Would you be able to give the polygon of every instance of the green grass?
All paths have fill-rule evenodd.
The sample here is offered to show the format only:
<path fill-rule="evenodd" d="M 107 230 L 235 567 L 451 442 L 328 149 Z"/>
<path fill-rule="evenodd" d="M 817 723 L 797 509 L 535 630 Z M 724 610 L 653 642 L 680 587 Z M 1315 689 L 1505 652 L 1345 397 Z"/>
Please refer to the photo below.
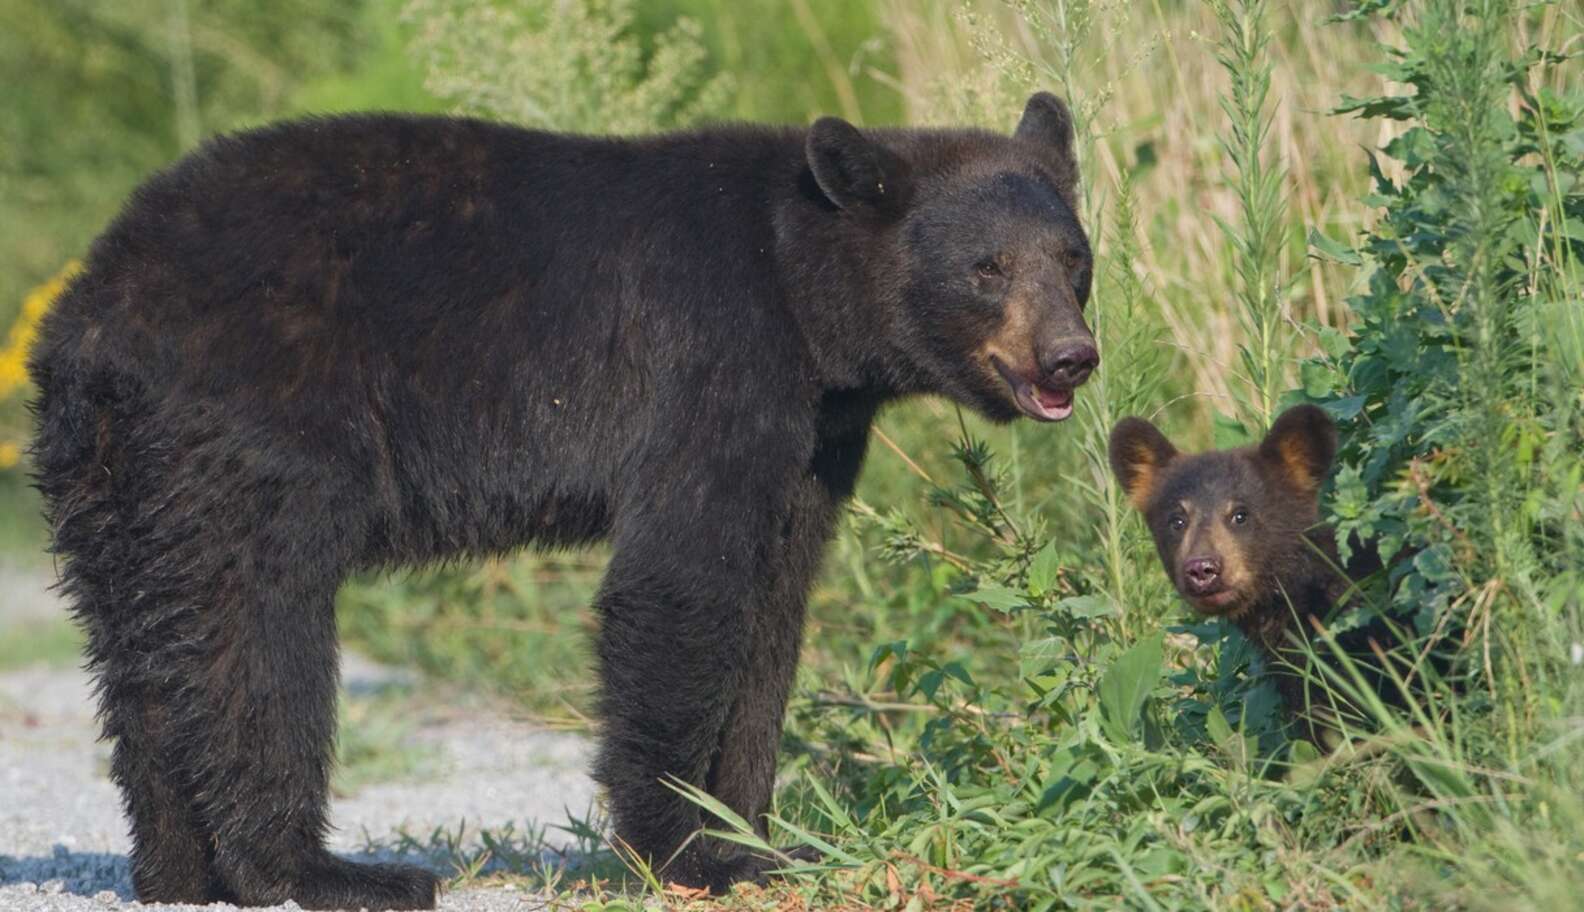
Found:
<path fill-rule="evenodd" d="M 342 633 L 348 642 L 377 659 L 407 665 L 506 695 L 545 716 L 577 721 L 589 707 L 592 690 L 586 669 L 591 661 L 592 619 L 587 609 L 598 582 L 599 556 L 581 556 L 558 558 L 530 558 L 456 570 L 406 573 L 352 584 L 342 591 L 338 604 Z"/>
<path fill-rule="evenodd" d="M 389 686 L 361 696 L 342 693 L 338 713 L 337 757 L 331 791 L 338 796 L 350 795 L 371 784 L 419 779 L 436 774 L 433 751 L 421 749 L 412 739 L 416 727 L 413 715 L 423 707 L 420 698 L 408 687 Z"/>
<path fill-rule="evenodd" d="M 29 566 L 45 565 L 48 561 L 44 550 L 47 539 L 45 526 L 41 514 L 41 504 L 36 492 L 18 479 L 0 478 L 0 559 Z"/>
<path fill-rule="evenodd" d="M 55 621 L 29 621 L 9 625 L 0 630 L 0 672 L 36 665 L 59 667 L 71 665 L 81 660 L 82 638 L 77 628 L 66 619 Z"/>

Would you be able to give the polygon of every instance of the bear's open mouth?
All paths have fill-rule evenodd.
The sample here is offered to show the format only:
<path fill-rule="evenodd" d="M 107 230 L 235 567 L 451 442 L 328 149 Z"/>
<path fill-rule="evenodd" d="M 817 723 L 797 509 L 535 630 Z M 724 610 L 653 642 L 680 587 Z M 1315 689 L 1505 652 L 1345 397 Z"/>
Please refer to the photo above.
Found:
<path fill-rule="evenodd" d="M 1060 421 L 1070 416 L 1073 409 L 1074 397 L 1073 388 L 1045 386 L 1016 373 L 997 356 L 991 355 L 990 360 L 1012 391 L 1014 400 L 1022 412 L 1037 420 L 1051 422 Z"/>

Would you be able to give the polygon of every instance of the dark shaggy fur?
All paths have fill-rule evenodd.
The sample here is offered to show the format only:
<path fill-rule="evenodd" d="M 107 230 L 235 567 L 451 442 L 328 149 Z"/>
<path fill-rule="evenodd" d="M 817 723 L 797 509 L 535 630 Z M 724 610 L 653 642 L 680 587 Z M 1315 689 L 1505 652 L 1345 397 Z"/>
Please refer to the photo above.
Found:
<path fill-rule="evenodd" d="M 1282 413 L 1260 445 L 1189 455 L 1181 454 L 1152 424 L 1140 418 L 1125 418 L 1112 432 L 1109 457 L 1115 474 L 1149 526 L 1167 574 L 1181 595 L 1202 615 L 1228 617 L 1267 657 L 1269 670 L 1289 712 L 1301 717 L 1312 740 L 1329 741 L 1339 713 L 1358 713 L 1356 708 L 1342 705 L 1315 682 L 1326 677 L 1310 665 L 1310 654 L 1337 667 L 1330 647 L 1318 639 L 1317 630 L 1341 612 L 1358 610 L 1361 598 L 1344 599 L 1351 589 L 1383 569 L 1374 547 L 1353 547 L 1353 558 L 1343 567 L 1332 529 L 1318 522 L 1318 495 L 1338 447 L 1334 425 L 1320 408 L 1304 405 Z M 1364 674 L 1366 684 L 1391 703 L 1401 696 L 1380 663 L 1380 654 L 1400 644 L 1390 624 L 1378 619 L 1337 636 L 1337 644 Z"/>
<path fill-rule="evenodd" d="M 968 130 L 862 130 L 828 118 L 806 130 L 735 127 L 628 140 L 553 135 L 469 120 L 371 115 L 290 123 L 216 140 L 143 186 L 92 249 L 85 269 L 46 320 L 31 365 L 38 389 L 35 459 L 68 594 L 83 626 L 132 831 L 135 888 L 143 901 L 297 902 L 307 908 L 430 907 L 437 880 L 416 868 L 351 865 L 324 850 L 337 662 L 333 596 L 346 576 L 362 570 L 608 539 L 615 551 L 597 600 L 604 737 L 595 775 L 607 787 L 617 835 L 676 881 L 717 890 L 764 873 L 771 861 L 700 840 L 672 856 L 702 822 L 696 808 L 661 784 L 668 776 L 701 786 L 762 827 L 809 586 L 838 507 L 853 491 L 875 410 L 902 395 L 939 392 L 995 418 L 1061 419 L 1098 357 L 1080 313 L 1092 265 L 1075 215 L 1071 120 L 1059 100 L 1036 95 L 1013 138 Z"/>

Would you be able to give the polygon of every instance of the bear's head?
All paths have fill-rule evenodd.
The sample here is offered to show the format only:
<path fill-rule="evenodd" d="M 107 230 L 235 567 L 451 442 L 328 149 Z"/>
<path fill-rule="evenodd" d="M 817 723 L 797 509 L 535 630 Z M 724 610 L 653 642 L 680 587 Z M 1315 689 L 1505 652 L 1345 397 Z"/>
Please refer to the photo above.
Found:
<path fill-rule="evenodd" d="M 1112 432 L 1108 453 L 1112 469 L 1133 505 L 1144 515 L 1165 569 L 1177 590 L 1199 613 L 1237 618 L 1253 605 L 1282 594 L 1283 579 L 1308 556 L 1312 547 L 1303 534 L 1318 521 L 1318 492 L 1329 470 L 1337 448 L 1337 432 L 1329 416 L 1317 406 L 1299 405 L 1282 413 L 1261 443 L 1251 447 L 1182 455 L 1152 423 L 1134 416 L 1121 421 Z"/>
<path fill-rule="evenodd" d="M 1066 105 L 1052 94 L 1033 95 L 1012 137 L 981 131 L 860 131 L 844 121 L 827 117 L 813 124 L 806 139 L 807 164 L 820 192 L 842 215 L 866 227 L 866 247 L 867 296 L 884 308 L 890 382 L 897 391 L 941 393 L 1001 422 L 1023 414 L 1042 421 L 1060 421 L 1072 413 L 1075 391 L 1099 364 L 1099 353 L 1082 313 L 1090 291 L 1093 261 L 1087 236 L 1076 215 L 1077 170 L 1072 117 Z"/>

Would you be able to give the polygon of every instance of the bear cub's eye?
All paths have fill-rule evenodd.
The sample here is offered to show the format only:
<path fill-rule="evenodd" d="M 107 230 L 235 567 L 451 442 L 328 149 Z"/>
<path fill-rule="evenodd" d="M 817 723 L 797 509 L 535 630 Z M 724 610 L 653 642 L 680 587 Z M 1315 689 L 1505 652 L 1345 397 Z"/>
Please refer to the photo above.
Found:
<path fill-rule="evenodd" d="M 988 257 L 982 259 L 975 263 L 974 268 L 975 273 L 981 278 L 987 279 L 999 277 L 1004 274 L 1000 265 L 993 257 Z"/>
<path fill-rule="evenodd" d="M 1187 519 L 1183 516 L 1178 514 L 1171 516 L 1168 520 L 1168 525 L 1171 530 L 1176 531 L 1181 531 L 1187 527 Z"/>
<path fill-rule="evenodd" d="M 1063 256 L 1063 264 L 1070 270 L 1076 271 L 1083 265 L 1084 259 L 1083 255 L 1080 251 L 1074 250 L 1066 252 Z"/>
<path fill-rule="evenodd" d="M 1238 525 L 1242 525 L 1246 523 L 1249 517 L 1248 511 L 1241 509 L 1237 509 L 1231 516 L 1231 523 Z"/>

